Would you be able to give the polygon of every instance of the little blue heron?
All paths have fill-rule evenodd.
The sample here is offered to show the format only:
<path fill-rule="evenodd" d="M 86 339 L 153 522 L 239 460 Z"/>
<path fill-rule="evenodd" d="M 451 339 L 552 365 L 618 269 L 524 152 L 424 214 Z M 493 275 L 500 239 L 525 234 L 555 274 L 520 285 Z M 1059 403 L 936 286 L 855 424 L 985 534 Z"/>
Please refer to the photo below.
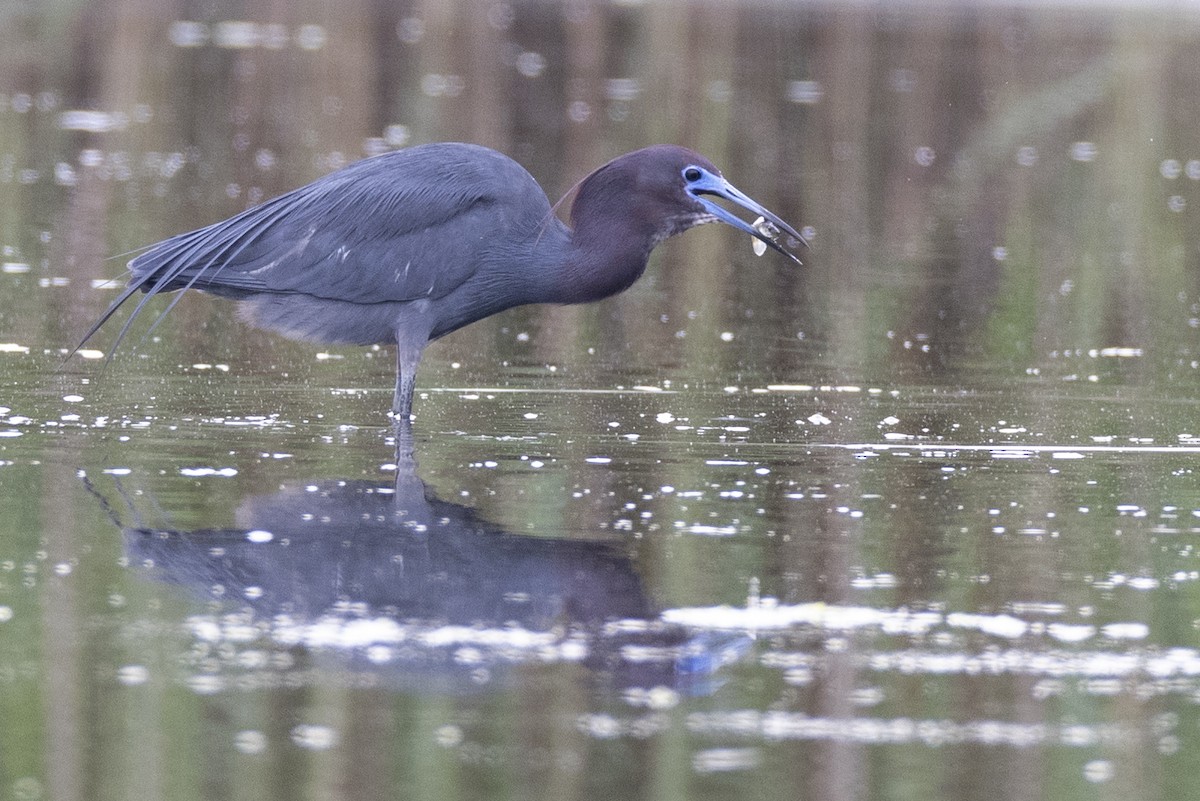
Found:
<path fill-rule="evenodd" d="M 798 259 L 775 240 L 784 232 L 797 246 L 805 241 L 791 226 L 731 185 L 709 160 L 683 147 L 659 145 L 637 150 L 605 164 L 581 181 L 570 211 L 570 229 L 558 219 L 538 183 L 515 161 L 487 147 L 445 142 L 410 148 L 362 160 L 227 219 L 154 245 L 129 262 L 129 285 L 88 331 L 77 350 L 137 291 L 145 293 L 113 342 L 114 351 L 145 304 L 159 293 L 193 288 L 241 301 L 247 321 L 292 338 L 325 343 L 397 345 L 398 374 L 392 410 L 397 419 L 410 420 L 416 372 L 427 343 L 504 309 L 531 303 L 582 303 L 600 300 L 625 290 L 643 274 L 651 250 L 666 238 L 701 224 L 719 221 L 738 228 L 799 263 Z M 749 223 L 709 198 L 723 199 L 760 218 Z"/>

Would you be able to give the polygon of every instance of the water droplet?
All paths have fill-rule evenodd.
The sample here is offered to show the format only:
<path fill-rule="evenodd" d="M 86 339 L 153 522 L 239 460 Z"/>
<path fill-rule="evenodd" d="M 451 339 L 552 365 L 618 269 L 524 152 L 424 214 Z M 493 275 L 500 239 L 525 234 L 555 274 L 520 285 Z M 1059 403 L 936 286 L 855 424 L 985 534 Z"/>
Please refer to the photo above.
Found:
<path fill-rule="evenodd" d="M 536 78 L 541 76 L 545 69 L 546 65 L 546 58 L 539 53 L 531 51 L 525 51 L 518 55 L 516 59 L 516 66 L 518 73 L 527 78 Z"/>
<path fill-rule="evenodd" d="M 582 100 L 571 101 L 568 107 L 568 118 L 575 123 L 581 123 L 585 122 L 591 117 L 592 111 L 590 104 Z"/>
<path fill-rule="evenodd" d="M 171 23 L 168 32 L 168 38 L 172 45 L 186 48 L 199 47 L 207 43 L 209 36 L 209 30 L 206 24 L 194 21 L 179 20 Z"/>
<path fill-rule="evenodd" d="M 640 92 L 640 84 L 636 79 L 626 78 L 616 78 L 606 81 L 606 95 L 608 99 L 616 101 L 629 101 L 635 99 Z"/>
<path fill-rule="evenodd" d="M 463 733 L 460 727 L 452 724 L 448 724 L 438 728 L 434 733 L 435 741 L 439 746 L 446 747 L 453 747 L 459 745 L 463 740 Z"/>
<path fill-rule="evenodd" d="M 291 740 L 299 747 L 314 751 L 327 750 L 335 746 L 339 738 L 337 732 L 330 727 L 316 724 L 300 724 L 291 730 Z"/>
<path fill-rule="evenodd" d="M 321 49 L 325 44 L 327 40 L 327 32 L 323 26 L 312 24 L 308 24 L 300 27 L 296 34 L 295 41 L 297 46 L 304 50 L 314 50 Z"/>
<path fill-rule="evenodd" d="M 787 89 L 787 98 L 790 102 L 809 105 L 818 103 L 823 97 L 823 88 L 820 82 L 815 80 L 798 80 L 789 82 Z"/>
<path fill-rule="evenodd" d="M 1110 760 L 1099 759 L 1088 762 L 1084 765 L 1083 772 L 1084 777 L 1087 781 L 1095 783 L 1101 783 L 1109 781 L 1113 778 L 1115 771 L 1113 763 Z"/>
<path fill-rule="evenodd" d="M 1098 149 L 1095 143 L 1084 141 L 1074 142 L 1070 147 L 1070 159 L 1081 162 L 1090 162 L 1095 160 L 1098 155 Z"/>
<path fill-rule="evenodd" d="M 149 680 L 149 669 L 142 665 L 127 665 L 120 667 L 117 671 L 117 681 L 124 686 L 136 686 L 144 684 Z"/>
<path fill-rule="evenodd" d="M 389 146 L 398 148 L 403 146 L 409 141 L 410 135 L 408 127 L 402 124 L 393 124 L 386 127 L 384 131 L 384 140 Z"/>
<path fill-rule="evenodd" d="M 266 750 L 268 742 L 266 735 L 260 731 L 252 730 L 244 730 L 236 734 L 234 740 L 234 746 L 240 753 L 248 755 L 255 755 L 263 753 Z"/>
<path fill-rule="evenodd" d="M 415 44 L 421 41 L 425 32 L 424 22 L 420 18 L 414 17 L 408 17 L 401 19 L 396 25 L 397 35 L 401 42 L 408 44 Z"/>

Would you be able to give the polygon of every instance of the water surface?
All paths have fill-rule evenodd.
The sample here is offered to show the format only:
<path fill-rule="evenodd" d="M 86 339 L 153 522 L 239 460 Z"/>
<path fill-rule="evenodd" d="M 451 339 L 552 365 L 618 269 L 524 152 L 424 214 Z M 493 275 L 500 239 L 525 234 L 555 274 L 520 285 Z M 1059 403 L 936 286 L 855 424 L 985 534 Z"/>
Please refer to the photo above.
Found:
<path fill-rule="evenodd" d="M 1196 193 L 1200 151 L 1190 110 L 1200 20 L 1186 10 L 981 7 L 884 11 L 842 6 L 516 4 L 275 9 L 214 6 L 186 20 L 163 10 L 90 3 L 68 9 L 19 8 L 0 17 L 0 710 L 0 793 L 16 798 L 595 798 L 1084 798 L 1189 798 L 1197 777 L 1200 457 Z M 372 152 L 450 138 L 490 143 L 524 162 L 554 198 L 605 158 L 657 140 L 699 147 L 739 186 L 814 235 L 802 270 L 716 225 L 665 243 L 637 287 L 596 307 L 517 309 L 431 346 L 419 377 L 414 464 L 397 458 L 387 417 L 395 368 L 391 350 L 308 347 L 245 328 L 226 301 L 188 297 L 148 335 L 144 323 L 105 367 L 112 331 L 64 365 L 62 357 L 115 295 L 124 260 L 105 258 L 215 220 Z"/>

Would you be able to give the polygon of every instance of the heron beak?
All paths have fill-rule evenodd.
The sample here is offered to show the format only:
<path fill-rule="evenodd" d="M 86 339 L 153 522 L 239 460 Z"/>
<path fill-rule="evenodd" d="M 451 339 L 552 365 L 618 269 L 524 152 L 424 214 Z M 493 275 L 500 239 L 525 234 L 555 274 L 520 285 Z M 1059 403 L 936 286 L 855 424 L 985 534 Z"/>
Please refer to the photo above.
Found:
<path fill-rule="evenodd" d="M 698 180 L 687 182 L 686 189 L 710 214 L 718 220 L 747 233 L 798 264 L 802 264 L 799 258 L 779 244 L 776 237 L 769 235 L 769 227 L 764 224 L 751 224 L 705 196 L 711 195 L 728 201 L 765 220 L 800 245 L 809 246 L 801 234 L 775 214 L 730 184 L 723 176 L 701 169 L 701 176 Z"/>

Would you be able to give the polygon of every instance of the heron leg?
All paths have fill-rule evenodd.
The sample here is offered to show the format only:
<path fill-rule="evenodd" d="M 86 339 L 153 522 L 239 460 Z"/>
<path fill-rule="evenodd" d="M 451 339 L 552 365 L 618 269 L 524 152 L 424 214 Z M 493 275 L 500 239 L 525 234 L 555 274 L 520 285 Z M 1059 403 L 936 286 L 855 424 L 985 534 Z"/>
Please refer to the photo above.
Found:
<path fill-rule="evenodd" d="M 413 397 L 415 389 L 416 365 L 411 363 L 407 363 L 403 357 L 399 355 L 397 367 L 397 380 L 392 407 L 392 415 L 398 421 L 407 422 L 411 420 Z"/>
<path fill-rule="evenodd" d="M 397 379 L 391 415 L 398 421 L 409 422 L 411 418 L 417 371 L 425 343 L 423 338 L 419 345 L 406 337 L 398 337 L 397 356 Z"/>
<path fill-rule="evenodd" d="M 403 311 L 397 318 L 395 327 L 397 348 L 397 379 L 391 415 L 397 420 L 408 424 L 412 418 L 412 407 L 418 368 L 424 350 L 429 341 L 433 325 L 429 312 L 429 304 L 423 300 L 405 304 Z"/>

